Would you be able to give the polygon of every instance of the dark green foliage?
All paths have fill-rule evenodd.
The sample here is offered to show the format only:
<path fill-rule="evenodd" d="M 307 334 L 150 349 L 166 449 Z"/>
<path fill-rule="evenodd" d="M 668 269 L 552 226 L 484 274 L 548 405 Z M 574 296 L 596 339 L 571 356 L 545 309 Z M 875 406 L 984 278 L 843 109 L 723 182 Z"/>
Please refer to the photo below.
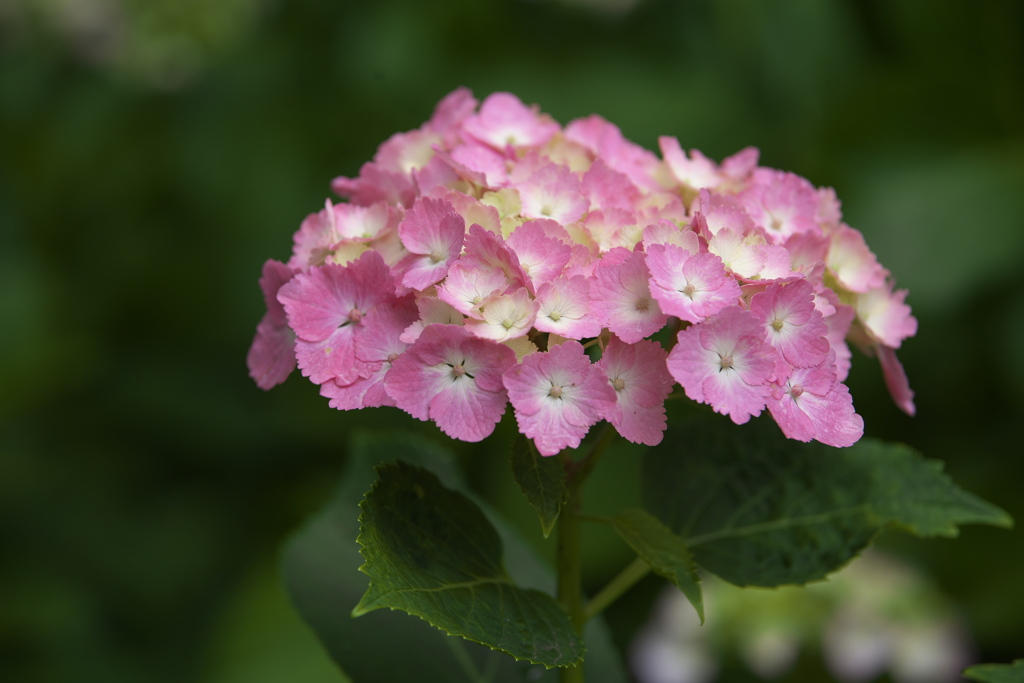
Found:
<path fill-rule="evenodd" d="M 488 589 L 487 601 L 496 593 L 526 599 L 527 603 L 552 601 L 542 593 L 513 586 L 512 579 L 536 589 L 552 590 L 551 572 L 535 559 L 529 548 L 504 526 L 498 524 L 498 535 L 475 503 L 451 487 L 462 487 L 450 453 L 429 441 L 406 434 L 359 435 L 350 447 L 351 466 L 330 505 L 293 537 L 285 552 L 284 567 L 286 582 L 295 605 L 342 669 L 357 683 L 399 680 L 476 682 L 488 672 L 496 682 L 555 681 L 557 673 L 459 638 L 448 636 L 425 621 L 398 611 L 376 609 L 353 619 L 351 610 L 375 594 L 386 602 L 378 583 L 367 592 L 367 575 L 357 570 L 368 560 L 361 556 L 355 539 L 359 531 L 358 506 L 372 486 L 378 493 L 382 485 L 401 498 L 390 475 L 400 472 L 413 477 L 410 503 L 419 500 L 417 486 L 435 502 L 446 500 L 454 517 L 438 520 L 428 509 L 415 523 L 433 527 L 432 538 L 403 531 L 388 537 L 409 539 L 409 546 L 397 546 L 394 553 L 410 558 L 401 569 L 384 557 L 374 570 L 388 564 L 386 581 L 407 582 L 413 576 L 429 582 L 417 570 L 425 567 L 412 550 L 445 538 L 459 546 L 460 528 L 481 530 L 482 545 L 466 547 L 476 579 L 466 577 L 466 567 L 453 559 L 431 553 L 426 559 L 441 580 L 462 577 L 470 585 L 483 574 L 497 572 L 496 581 L 503 586 Z M 623 679 L 622 667 L 600 620 L 592 621 L 585 634 L 590 648 L 586 663 L 588 680 L 610 683 Z M 458 588 L 424 608 L 438 621 L 457 620 L 458 629 L 472 611 L 451 605 L 473 591 Z M 381 466 L 390 478 L 375 484 L 375 465 L 397 457 L 440 473 L 440 479 L 419 467 L 405 463 Z M 503 571 L 499 552 L 505 547 L 510 572 Z M 374 504 L 374 511 L 387 517 L 404 508 L 381 510 Z M 396 642 L 401 644 L 402 657 L 394 657 Z M 447 604 L 454 613 L 442 613 L 441 606 Z M 569 622 L 557 607 L 559 620 Z"/>
<path fill-rule="evenodd" d="M 683 541 L 659 520 L 648 512 L 638 509 L 626 509 L 612 520 L 613 526 L 619 534 L 651 567 L 655 572 L 669 580 L 681 590 L 696 610 L 703 624 L 704 618 L 704 608 L 699 576 L 691 553 Z"/>
<path fill-rule="evenodd" d="M 553 529 L 562 507 L 568 498 L 568 490 L 565 471 L 558 457 L 542 457 L 531 441 L 521 434 L 517 434 L 511 452 L 511 463 L 513 476 L 532 506 L 537 510 L 541 523 L 543 535 L 546 539 Z"/>
<path fill-rule="evenodd" d="M 651 450 L 646 463 L 644 490 L 646 507 L 668 524 L 686 543 L 701 566 L 738 585 L 774 586 L 819 580 L 854 558 L 887 524 L 897 525 L 922 536 L 956 535 L 958 523 L 981 523 L 1007 527 L 1013 523 L 1005 512 L 956 487 L 942 471 L 941 463 L 926 460 L 909 448 L 865 439 L 849 449 L 835 449 L 816 443 L 804 444 L 785 439 L 774 424 L 764 417 L 740 428 L 720 416 L 708 415 L 690 419 L 671 429 L 660 447 Z"/>
<path fill-rule="evenodd" d="M 435 475 L 426 470 L 402 462 L 377 467 L 378 480 L 362 504 L 360 543 L 366 563 L 359 569 L 371 577 L 370 587 L 352 613 L 355 617 L 382 607 L 403 610 L 422 618 L 452 635 L 457 635 L 507 653 L 514 657 L 550 667 L 573 665 L 582 661 L 584 648 L 564 611 L 549 594 L 517 587 L 504 570 L 500 537 L 479 508 L 465 496 L 444 487 Z"/>

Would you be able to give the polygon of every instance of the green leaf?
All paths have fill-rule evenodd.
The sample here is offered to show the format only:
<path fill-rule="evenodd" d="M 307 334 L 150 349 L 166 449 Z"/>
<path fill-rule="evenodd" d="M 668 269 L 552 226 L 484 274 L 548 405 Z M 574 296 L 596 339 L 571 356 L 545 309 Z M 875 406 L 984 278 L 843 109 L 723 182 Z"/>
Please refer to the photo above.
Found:
<path fill-rule="evenodd" d="M 613 518 L 612 523 L 617 532 L 651 567 L 654 572 L 668 579 L 680 589 L 696 610 L 703 625 L 704 619 L 703 599 L 697 568 L 690 551 L 682 539 L 655 517 L 642 509 L 628 509 L 621 512 Z"/>
<path fill-rule="evenodd" d="M 565 471 L 558 457 L 542 457 L 534 446 L 533 441 L 518 433 L 511 449 L 511 464 L 514 478 L 532 506 L 536 509 L 539 515 L 544 538 L 548 538 L 554 528 L 562 507 L 568 498 L 568 489 Z"/>
<path fill-rule="evenodd" d="M 925 459 L 907 446 L 870 440 L 865 440 L 853 447 L 854 457 L 866 468 L 877 474 L 874 478 L 871 498 L 869 502 L 872 511 L 881 523 L 890 522 L 918 536 L 927 537 L 936 536 L 957 537 L 959 524 L 977 523 L 1009 528 L 1013 526 L 1013 519 L 1003 510 L 958 487 L 943 470 L 943 462 Z"/>
<path fill-rule="evenodd" d="M 374 464 L 397 457 L 431 468 L 447 486 L 466 491 L 449 450 L 414 434 L 392 433 L 357 434 L 347 449 L 348 468 L 330 504 L 291 538 L 285 549 L 283 563 L 286 586 L 293 603 L 335 661 L 355 683 L 387 683 L 412 679 L 421 683 L 521 683 L 528 681 L 557 683 L 558 671 L 516 660 L 503 653 L 445 633 L 422 620 L 399 611 L 377 610 L 354 620 L 350 612 L 367 588 L 367 577 L 357 570 L 363 562 L 357 542 L 359 503 L 375 480 Z M 521 585 L 552 592 L 555 584 L 553 573 L 499 516 L 487 511 L 502 537 L 509 572 Z M 588 683 L 617 683 L 627 677 L 603 619 L 592 619 L 586 627 L 585 638 L 590 650 L 584 664 Z"/>
<path fill-rule="evenodd" d="M 927 460 L 906 446 L 881 443 L 866 439 L 847 449 L 836 449 L 816 443 L 804 444 L 784 438 L 772 421 L 761 418 L 741 427 L 712 414 L 690 419 L 668 433 L 661 446 L 648 452 L 644 475 L 644 506 L 687 542 L 697 564 L 738 585 L 774 586 L 818 580 L 843 566 L 865 548 L 883 527 L 892 524 L 923 536 L 957 534 L 957 524 L 978 522 L 1007 527 L 1012 523 L 1007 513 L 956 487 L 942 471 L 941 463 Z"/>
<path fill-rule="evenodd" d="M 965 677 L 984 683 L 1024 683 L 1024 659 L 1019 659 L 1008 665 L 1004 664 L 985 664 L 969 667 L 962 673 Z"/>
<path fill-rule="evenodd" d="M 370 587 L 352 613 L 355 617 L 382 607 L 402 610 L 420 617 L 447 632 L 547 667 L 575 665 L 583 660 L 584 647 L 562 607 L 548 594 L 515 586 L 502 563 L 503 550 L 500 536 L 477 505 L 460 493 L 447 488 L 430 471 L 402 462 L 377 467 L 378 480 L 362 503 L 361 532 L 358 538 L 366 563 L 359 569 L 371 577 Z"/>

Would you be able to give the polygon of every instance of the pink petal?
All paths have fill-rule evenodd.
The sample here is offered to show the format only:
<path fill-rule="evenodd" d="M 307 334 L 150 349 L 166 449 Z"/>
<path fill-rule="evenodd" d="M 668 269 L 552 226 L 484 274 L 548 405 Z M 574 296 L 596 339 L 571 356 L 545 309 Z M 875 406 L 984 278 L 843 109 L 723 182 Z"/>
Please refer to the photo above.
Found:
<path fill-rule="evenodd" d="M 882 267 L 868 247 L 862 234 L 858 231 L 845 225 L 841 225 L 838 231 L 832 234 L 826 259 L 829 270 L 844 288 L 852 292 L 864 293 L 884 286 L 888 271 Z"/>
<path fill-rule="evenodd" d="M 477 102 L 470 90 L 464 87 L 459 87 L 444 97 L 437 105 L 430 120 L 424 125 L 425 129 L 438 132 L 445 136 L 447 147 L 449 137 L 453 136 L 461 127 L 465 120 L 472 115 L 477 106 Z"/>
<path fill-rule="evenodd" d="M 810 182 L 795 174 L 760 167 L 754 174 L 752 184 L 738 196 L 755 223 L 761 227 L 775 244 L 780 244 L 794 234 L 808 232 L 820 235 L 821 230 L 816 220 L 818 205 L 817 192 Z"/>
<path fill-rule="evenodd" d="M 582 181 L 582 191 L 589 201 L 591 209 L 616 208 L 633 211 L 641 198 L 641 193 L 625 174 L 616 171 L 610 168 L 601 158 L 596 158 L 584 175 Z"/>
<path fill-rule="evenodd" d="M 506 240 L 506 244 L 516 253 L 520 265 L 529 277 L 530 291 L 535 292 L 537 288 L 559 276 L 570 258 L 572 251 L 570 246 L 556 239 L 546 236 L 544 228 L 539 221 L 528 221 L 517 227 Z"/>
<path fill-rule="evenodd" d="M 910 387 L 908 378 L 904 369 L 897 357 L 894 349 L 880 344 L 876 349 L 887 387 L 894 401 L 899 408 L 908 415 L 915 416 L 916 408 L 913 400 L 914 394 Z"/>
<path fill-rule="evenodd" d="M 267 309 L 268 320 L 275 326 L 287 326 L 287 319 L 283 305 L 276 299 L 279 289 L 294 276 L 295 271 L 283 263 L 269 258 L 263 265 L 259 282 Z"/>
<path fill-rule="evenodd" d="M 285 309 L 289 324 L 299 338 L 310 343 L 324 340 L 340 327 L 356 323 L 377 304 L 387 300 L 393 295 L 394 287 L 390 271 L 379 254 L 370 250 L 349 265 L 326 264 L 297 275 L 279 289 L 277 297 Z"/>
<path fill-rule="evenodd" d="M 354 204 L 368 206 L 377 202 L 384 202 L 391 205 L 411 206 L 416 196 L 416 191 L 411 176 L 406 173 L 391 171 L 376 163 L 368 162 L 361 167 L 359 178 L 336 177 L 331 183 L 333 192 L 348 199 Z"/>
<path fill-rule="evenodd" d="M 503 380 L 514 408 L 520 432 L 532 439 L 541 455 L 555 455 L 564 448 L 577 447 L 592 425 L 598 422 L 615 404 L 615 393 L 605 376 L 587 357 L 581 344 L 570 340 L 547 351 L 528 355 L 504 374 Z"/>
<path fill-rule="evenodd" d="M 602 328 L 600 321 L 590 313 L 590 286 L 585 277 L 578 275 L 570 278 L 562 277 L 543 285 L 537 293 L 538 312 L 533 325 L 539 331 L 553 333 L 568 339 L 581 339 L 598 336 Z"/>
<path fill-rule="evenodd" d="M 476 338 L 463 327 L 435 324 L 425 328 L 415 343 L 393 363 L 385 378 L 385 388 L 398 407 L 421 420 L 432 419 L 442 431 L 453 438 L 468 441 L 480 441 L 491 433 L 504 412 L 508 400 L 501 378 L 502 373 L 516 363 L 515 352 L 501 344 Z"/>
<path fill-rule="evenodd" d="M 911 308 L 904 302 L 909 291 L 903 290 L 892 291 L 888 284 L 857 296 L 854 306 L 859 320 L 872 336 L 883 345 L 898 350 L 903 340 L 917 333 L 917 321 L 911 314 Z"/>
<path fill-rule="evenodd" d="M 854 410 L 848 388 L 836 379 L 834 353 L 829 353 L 828 357 L 817 367 L 795 369 L 783 386 L 775 388 L 768 403 L 769 411 L 787 437 L 807 442 L 813 439 L 834 447 L 844 447 L 852 445 L 863 435 L 863 420 Z"/>
<path fill-rule="evenodd" d="M 613 336 L 598 365 L 606 375 L 610 384 L 616 392 L 617 402 L 604 416 L 621 435 L 631 442 L 654 446 L 661 442 L 666 425 L 664 401 L 671 392 L 674 382 L 666 367 L 667 352 L 656 342 L 645 340 L 629 345 Z"/>
<path fill-rule="evenodd" d="M 482 104 L 479 114 L 467 118 L 463 125 L 464 132 L 476 139 L 499 150 L 504 150 L 508 147 L 537 146 L 543 145 L 560 130 L 559 125 L 546 116 L 541 115 L 533 108 L 525 106 L 520 99 L 510 93 L 498 92 L 487 97 Z"/>
<path fill-rule="evenodd" d="M 699 322 L 727 306 L 736 304 L 741 294 L 740 288 L 736 281 L 727 275 L 721 259 L 712 253 L 692 254 L 673 244 L 660 245 L 655 244 L 648 247 L 647 264 L 651 271 L 650 284 L 651 294 L 658 302 L 663 312 L 693 323 Z"/>
<path fill-rule="evenodd" d="M 753 296 L 749 309 L 763 324 L 767 341 L 780 351 L 787 362 L 796 367 L 813 367 L 822 363 L 829 351 L 828 328 L 821 313 L 815 308 L 813 287 L 805 280 L 799 280 L 786 284 L 772 284 L 764 291 Z"/>
<path fill-rule="evenodd" d="M 320 395 L 330 399 L 329 407 L 340 410 L 356 410 L 364 408 L 388 406 L 395 406 L 395 401 L 385 392 L 383 380 L 387 372 L 390 368 L 390 364 L 378 363 L 378 368 L 365 378 L 359 377 L 350 384 L 342 385 L 334 381 L 329 381 L 320 385 Z"/>
<path fill-rule="evenodd" d="M 578 221 L 588 209 L 589 203 L 581 191 L 579 178 L 567 167 L 559 164 L 548 163 L 530 175 L 526 181 L 514 184 L 520 195 L 522 216 L 538 219 L 549 218 L 564 224 Z"/>
<path fill-rule="evenodd" d="M 313 342 L 297 339 L 295 349 L 297 364 L 303 375 L 309 377 L 314 384 L 322 384 L 329 381 L 336 380 L 342 384 L 349 384 L 358 378 L 369 376 L 376 367 L 376 363 L 368 363 L 358 360 L 355 356 L 354 338 L 358 325 L 347 325 L 337 329 L 325 339 Z"/>
<path fill-rule="evenodd" d="M 717 412 L 728 415 L 738 425 L 761 413 L 770 394 L 768 383 L 773 376 L 775 351 L 763 341 L 763 329 L 753 314 L 736 306 L 724 308 L 716 316 L 679 332 L 677 344 L 670 353 L 667 362 L 668 371 L 683 387 L 688 397 L 697 401 L 710 404 Z"/>
<path fill-rule="evenodd" d="M 405 216 L 398 229 L 403 244 L 411 253 L 400 267 L 403 273 L 402 284 L 406 287 L 421 290 L 443 279 L 449 267 L 459 256 L 465 236 L 465 223 L 449 201 L 421 197 Z"/>
<path fill-rule="evenodd" d="M 622 264 L 614 265 L 603 264 L 596 267 L 594 278 L 591 282 L 591 309 L 599 319 L 603 327 L 607 327 L 627 343 L 634 343 L 660 330 L 668 319 L 661 310 L 657 301 L 651 294 L 648 282 L 649 274 L 645 261 L 645 256 L 641 251 L 631 254 Z"/>
<path fill-rule="evenodd" d="M 260 322 L 246 359 L 249 374 L 261 389 L 267 390 L 285 381 L 296 366 L 295 345 L 295 335 L 287 326 L 276 324 L 268 311 Z"/>

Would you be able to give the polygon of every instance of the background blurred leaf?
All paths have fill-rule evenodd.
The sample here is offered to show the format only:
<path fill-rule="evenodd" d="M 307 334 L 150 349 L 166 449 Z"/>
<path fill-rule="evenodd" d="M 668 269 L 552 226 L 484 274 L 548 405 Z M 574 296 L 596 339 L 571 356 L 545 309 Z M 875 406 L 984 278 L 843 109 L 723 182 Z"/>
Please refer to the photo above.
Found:
<path fill-rule="evenodd" d="M 963 672 L 965 677 L 984 683 L 1024 683 L 1024 658 L 1007 665 L 1003 664 L 985 664 L 970 667 Z"/>

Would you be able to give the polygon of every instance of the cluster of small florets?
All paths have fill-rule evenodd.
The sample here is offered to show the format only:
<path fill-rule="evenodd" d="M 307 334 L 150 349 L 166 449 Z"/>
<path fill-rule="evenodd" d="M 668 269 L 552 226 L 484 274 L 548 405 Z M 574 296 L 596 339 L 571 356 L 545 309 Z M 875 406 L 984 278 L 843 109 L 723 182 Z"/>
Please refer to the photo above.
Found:
<path fill-rule="evenodd" d="M 758 166 L 758 151 L 750 147 L 716 165 L 695 149 L 686 155 L 675 138 L 660 138 L 661 158 L 625 139 L 617 127 L 595 115 L 562 126 L 509 93 L 493 93 L 480 106 L 467 89 L 458 89 L 440 102 L 432 118 L 419 129 L 390 137 L 355 178 L 336 178 L 332 189 L 349 200 L 308 216 L 296 234 L 289 262 L 268 260 L 260 281 L 268 307 L 247 357 L 251 375 L 264 390 L 284 381 L 296 365 L 339 410 L 392 405 L 460 440 L 477 441 L 489 436 L 511 401 L 520 431 L 546 456 L 577 445 L 595 423 L 607 419 L 626 440 L 651 445 L 660 442 L 666 423 L 664 403 L 678 381 L 685 394 L 742 424 L 767 408 L 788 438 L 846 447 L 860 438 L 864 427 L 844 383 L 852 357 L 846 339 L 879 356 L 896 404 L 912 414 L 912 395 L 894 350 L 917 329 L 909 308 L 857 231 L 843 223 L 836 195 L 794 174 Z"/>

